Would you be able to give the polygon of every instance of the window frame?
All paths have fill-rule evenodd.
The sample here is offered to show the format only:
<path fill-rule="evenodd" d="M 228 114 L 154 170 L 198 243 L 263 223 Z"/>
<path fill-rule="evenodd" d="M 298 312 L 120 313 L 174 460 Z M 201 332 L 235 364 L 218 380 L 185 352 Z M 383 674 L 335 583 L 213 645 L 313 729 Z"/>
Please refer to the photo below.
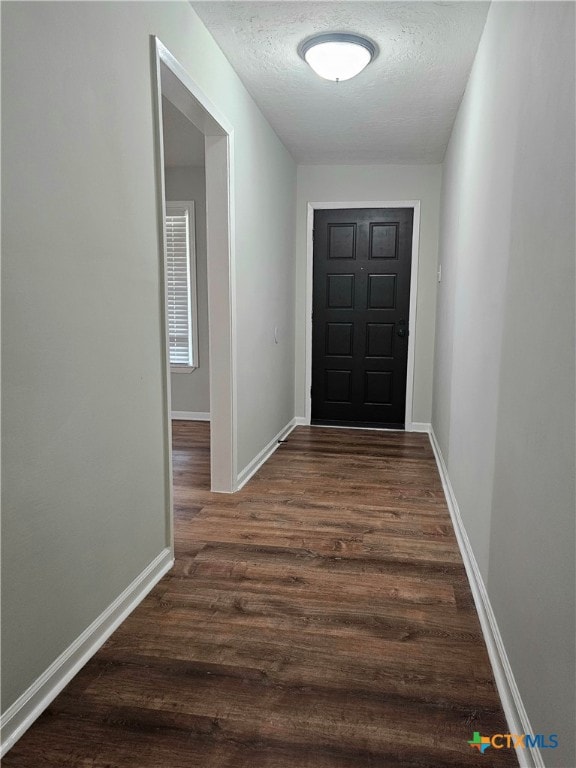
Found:
<path fill-rule="evenodd" d="M 171 215 L 170 211 L 176 212 L 186 208 L 188 215 L 188 229 L 189 241 L 188 245 L 189 289 L 188 295 L 189 309 L 189 328 L 190 364 L 180 364 L 172 363 L 170 359 L 170 335 L 168 326 L 168 354 L 171 373 L 190 373 L 199 367 L 198 348 L 198 311 L 196 249 L 196 235 L 195 204 L 193 200 L 183 201 L 165 200 L 165 217 Z M 169 318 L 169 300 L 167 296 L 167 315 Z"/>

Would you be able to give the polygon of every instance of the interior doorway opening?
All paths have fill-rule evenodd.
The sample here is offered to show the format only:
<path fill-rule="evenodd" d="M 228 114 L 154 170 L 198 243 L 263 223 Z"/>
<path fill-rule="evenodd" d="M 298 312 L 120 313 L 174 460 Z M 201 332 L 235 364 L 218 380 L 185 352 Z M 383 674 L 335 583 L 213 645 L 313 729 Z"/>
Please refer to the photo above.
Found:
<path fill-rule="evenodd" d="M 210 489 L 228 494 L 235 490 L 237 473 L 235 379 L 233 189 L 233 129 L 181 65 L 157 38 L 152 37 L 157 163 L 157 192 L 159 219 L 164 342 L 165 434 L 169 478 L 172 478 L 172 417 L 209 421 L 210 441 Z M 170 503 L 169 538 L 173 540 L 172 486 L 170 482 Z"/>

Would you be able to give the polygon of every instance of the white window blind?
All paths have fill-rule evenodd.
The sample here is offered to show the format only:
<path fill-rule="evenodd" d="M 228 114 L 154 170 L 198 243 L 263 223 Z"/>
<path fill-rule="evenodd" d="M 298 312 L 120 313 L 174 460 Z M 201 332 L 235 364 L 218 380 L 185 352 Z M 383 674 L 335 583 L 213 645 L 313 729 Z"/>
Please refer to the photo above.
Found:
<path fill-rule="evenodd" d="M 195 367 L 194 327 L 196 323 L 195 315 L 196 303 L 195 287 L 194 218 L 194 210 L 193 203 L 180 203 L 166 202 L 166 267 L 168 323 L 170 358 L 171 366 Z"/>

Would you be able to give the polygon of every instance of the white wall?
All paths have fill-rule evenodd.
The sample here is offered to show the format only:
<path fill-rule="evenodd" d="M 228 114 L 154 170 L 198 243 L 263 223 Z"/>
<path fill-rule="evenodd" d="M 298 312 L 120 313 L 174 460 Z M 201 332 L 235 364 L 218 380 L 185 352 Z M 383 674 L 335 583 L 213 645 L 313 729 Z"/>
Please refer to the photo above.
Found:
<path fill-rule="evenodd" d="M 574 746 L 575 512 L 574 474 L 575 460 L 575 298 L 574 15 L 573 3 L 492 3 L 471 76 L 452 134 L 445 162 L 440 247 L 443 278 L 438 295 L 433 424 L 523 700 L 535 731 L 560 734 L 560 748 L 545 751 L 546 766 L 576 766 Z"/>
<path fill-rule="evenodd" d="M 296 414 L 304 417 L 306 392 L 305 371 L 305 347 L 307 202 L 350 202 L 421 200 L 421 218 L 417 315 L 415 350 L 415 378 L 413 404 L 413 421 L 430 423 L 431 417 L 433 356 L 434 340 L 438 230 L 441 177 L 441 165 L 329 166 L 312 165 L 298 167 L 296 263 Z"/>
<path fill-rule="evenodd" d="M 10 706 L 167 545 L 166 468 L 157 213 L 150 34 L 158 35 L 234 128 L 238 350 L 243 372 L 238 383 L 238 454 L 244 467 L 293 416 L 293 247 L 295 183 L 294 163 L 187 2 L 75 3 L 2 3 L 3 375 L 3 677 L 3 708 Z M 281 327 L 280 344 L 274 345 L 273 325 Z"/>
<path fill-rule="evenodd" d="M 193 371 L 184 373 L 171 371 L 171 401 L 172 411 L 197 412 L 210 413 L 209 349 L 206 230 L 206 184 L 204 167 L 187 166 L 165 168 L 165 191 L 167 200 L 188 201 L 193 200 L 195 204 L 197 294 L 198 306 L 198 367 Z"/>

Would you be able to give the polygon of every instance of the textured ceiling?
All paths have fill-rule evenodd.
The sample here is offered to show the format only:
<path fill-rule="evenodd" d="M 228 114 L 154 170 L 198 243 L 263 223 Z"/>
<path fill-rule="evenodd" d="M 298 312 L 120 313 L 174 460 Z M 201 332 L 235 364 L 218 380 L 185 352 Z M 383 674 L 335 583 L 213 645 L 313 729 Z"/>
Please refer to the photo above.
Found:
<path fill-rule="evenodd" d="M 279 2 L 203 0 L 192 4 L 272 126 L 298 162 L 315 164 L 412 163 L 441 163 L 484 25 L 489 2 L 355 2 L 332 0 L 306 2 L 285 0 Z M 380 48 L 379 56 L 358 77 L 340 84 L 322 80 L 297 56 L 297 45 L 307 36 L 332 31 L 346 31 L 369 36 Z"/>
<path fill-rule="evenodd" d="M 163 97 L 162 102 L 162 108 L 164 143 L 164 162 L 166 167 L 191 166 L 204 166 L 204 136 L 167 98 Z"/>

